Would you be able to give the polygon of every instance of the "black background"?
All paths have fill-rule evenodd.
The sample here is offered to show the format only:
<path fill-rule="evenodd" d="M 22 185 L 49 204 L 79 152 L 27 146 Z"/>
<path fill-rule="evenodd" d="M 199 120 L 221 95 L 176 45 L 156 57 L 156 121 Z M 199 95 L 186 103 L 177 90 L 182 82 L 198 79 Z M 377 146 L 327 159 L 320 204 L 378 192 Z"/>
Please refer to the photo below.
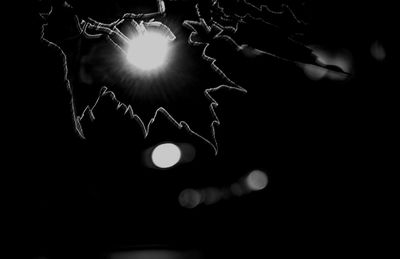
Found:
<path fill-rule="evenodd" d="M 192 248 L 201 250 L 218 258 L 237 255 L 247 258 L 275 255 L 319 255 L 350 253 L 373 250 L 377 245 L 376 237 L 380 235 L 383 222 L 373 215 L 384 213 L 385 194 L 380 191 L 385 175 L 384 162 L 387 157 L 383 146 L 390 141 L 389 133 L 393 103 L 390 97 L 394 84 L 389 79 L 391 19 L 390 8 L 382 3 L 374 5 L 349 3 L 345 1 L 326 2 L 308 1 L 302 6 L 292 0 L 294 7 L 310 21 L 305 33 L 307 41 L 334 48 L 346 48 L 352 53 L 354 60 L 354 74 L 351 80 L 344 82 L 309 80 L 298 67 L 278 62 L 268 63 L 268 71 L 252 72 L 249 81 L 253 87 L 246 95 L 231 92 L 214 95 L 220 106 L 216 111 L 222 123 L 215 129 L 220 152 L 215 156 L 210 146 L 198 138 L 178 129 L 163 118 L 157 119 L 149 138 L 144 139 L 139 130 L 132 136 L 118 136 L 117 142 L 110 138 L 101 143 L 79 139 L 74 131 L 68 104 L 68 93 L 64 90 L 63 62 L 58 50 L 46 47 L 40 40 L 40 23 L 31 22 L 25 24 L 24 41 L 19 41 L 24 47 L 11 66 L 13 80 L 7 89 L 7 139 L 13 143 L 7 147 L 8 173 L 13 176 L 9 194 L 18 216 L 14 218 L 19 251 L 28 258 L 45 254 L 51 258 L 88 257 L 138 245 L 165 245 L 179 249 Z M 268 187 L 261 192 L 190 210 L 180 207 L 177 197 L 183 188 L 225 187 L 250 171 L 257 168 L 266 171 L 270 181 Z M 141 155 L 144 150 L 164 141 L 191 143 L 197 149 L 197 156 L 192 162 L 167 171 L 146 168 L 141 162 Z M 370 56 L 370 46 L 377 39 L 386 47 L 388 58 L 379 63 Z M 37 18 L 35 7 L 31 5 L 26 15 L 33 21 Z M 100 131 L 119 132 L 115 127 L 107 128 L 107 122 Z M 80 10 L 91 10 L 91 4 L 81 4 Z M 107 10 L 105 5 L 95 10 Z M 122 141 L 126 138 L 130 141 L 129 145 Z"/>

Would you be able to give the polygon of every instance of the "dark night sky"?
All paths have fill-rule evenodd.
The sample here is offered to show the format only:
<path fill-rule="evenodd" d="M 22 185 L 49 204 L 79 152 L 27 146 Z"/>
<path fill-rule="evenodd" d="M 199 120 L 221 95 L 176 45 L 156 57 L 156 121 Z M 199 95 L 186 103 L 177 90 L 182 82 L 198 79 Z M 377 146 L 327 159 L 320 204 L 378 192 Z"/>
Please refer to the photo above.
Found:
<path fill-rule="evenodd" d="M 220 151 L 215 156 L 212 148 L 201 139 L 175 127 L 164 117 L 157 118 L 148 137 L 144 139 L 139 127 L 116 117 L 106 100 L 99 109 L 97 122 L 87 122 L 90 138 L 83 140 L 77 137 L 70 114 L 68 93 L 64 88 L 62 57 L 57 49 L 47 47 L 39 41 L 40 26 L 34 22 L 26 25 L 26 64 L 15 72 L 13 87 L 9 91 L 15 97 L 9 113 L 9 133 L 14 141 L 10 152 L 14 171 L 18 173 L 13 190 L 19 214 L 17 224 L 27 258 L 43 254 L 53 258 L 99 253 L 137 245 L 161 244 L 179 248 L 192 248 L 212 252 L 216 258 L 226 258 L 236 254 L 245 258 L 271 255 L 276 253 L 288 255 L 319 254 L 319 250 L 338 254 L 348 248 L 356 249 L 361 247 L 353 242 L 354 238 L 368 243 L 370 232 L 376 228 L 365 228 L 371 206 L 379 206 L 370 184 L 380 185 L 382 180 L 369 171 L 379 165 L 379 157 L 373 154 L 389 137 L 382 134 L 390 116 L 391 102 L 386 100 L 391 91 L 388 77 L 390 54 L 388 27 L 390 18 L 385 5 L 358 5 L 344 1 L 307 1 L 303 5 L 291 0 L 295 9 L 310 23 L 305 29 L 304 41 L 336 50 L 345 49 L 352 54 L 354 76 L 348 81 L 323 80 L 315 81 L 309 79 L 298 66 L 274 60 L 250 60 L 249 67 L 253 68 L 256 61 L 263 65 L 257 69 L 233 75 L 249 90 L 247 94 L 234 91 L 222 90 L 213 95 L 219 104 L 216 112 L 222 124 L 215 129 Z M 255 168 L 267 172 L 270 182 L 265 190 L 241 197 L 237 197 L 208 206 L 202 205 L 192 210 L 179 207 L 178 194 L 186 188 L 226 187 Z M 141 162 L 143 151 L 165 141 L 191 144 L 196 150 L 196 157 L 192 162 L 164 171 L 148 168 Z M 81 12 L 97 12 L 89 15 L 108 18 L 113 9 L 101 4 L 95 10 L 88 4 L 76 3 Z M 377 40 L 386 48 L 387 59 L 380 62 L 371 57 L 370 46 Z M 175 4 L 177 9 L 170 19 L 179 21 L 187 18 L 179 12 L 179 4 Z M 235 61 L 226 56 L 226 60 L 217 60 L 223 66 Z M 31 8 L 30 17 L 35 20 L 35 10 Z M 124 9 L 129 2 L 119 1 Z M 220 49 L 216 47 L 209 52 L 218 53 Z"/>

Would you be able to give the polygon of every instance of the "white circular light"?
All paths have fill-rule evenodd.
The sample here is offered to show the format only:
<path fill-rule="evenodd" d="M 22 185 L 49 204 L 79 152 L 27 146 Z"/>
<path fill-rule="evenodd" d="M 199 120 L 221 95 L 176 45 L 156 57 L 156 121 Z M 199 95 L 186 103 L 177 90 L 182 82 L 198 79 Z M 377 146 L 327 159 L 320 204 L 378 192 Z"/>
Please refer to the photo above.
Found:
<path fill-rule="evenodd" d="M 166 60 L 169 48 L 168 44 L 169 42 L 168 38 L 161 33 L 151 32 L 147 32 L 144 33 L 131 39 L 130 44 L 127 55 L 127 60 L 136 67 L 143 70 L 151 70 L 159 67 L 164 64 Z"/>
<path fill-rule="evenodd" d="M 246 180 L 246 184 L 249 189 L 254 191 L 258 191 L 263 189 L 267 186 L 268 182 L 268 178 L 266 174 L 263 171 L 259 170 L 254 170 L 247 176 Z"/>
<path fill-rule="evenodd" d="M 181 157 L 181 151 L 177 145 L 170 143 L 166 143 L 164 144 L 158 145 L 157 147 L 153 149 L 151 156 L 152 161 L 154 165 L 158 167 L 163 169 L 171 167 L 175 165 L 180 161 Z"/>

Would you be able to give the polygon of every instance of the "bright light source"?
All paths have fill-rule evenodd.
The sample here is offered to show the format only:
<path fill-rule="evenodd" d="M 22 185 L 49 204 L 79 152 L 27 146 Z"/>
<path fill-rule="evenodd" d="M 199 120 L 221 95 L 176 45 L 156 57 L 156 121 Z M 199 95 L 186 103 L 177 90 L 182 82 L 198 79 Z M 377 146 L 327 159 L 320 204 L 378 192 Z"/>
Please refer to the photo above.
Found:
<path fill-rule="evenodd" d="M 179 148 L 179 147 L 174 144 L 170 143 L 165 143 L 159 145 L 153 149 L 151 156 L 152 161 L 155 166 L 165 169 L 173 166 L 179 162 L 181 157 L 181 152 Z"/>
<path fill-rule="evenodd" d="M 263 189 L 267 186 L 268 182 L 268 178 L 266 174 L 262 171 L 258 170 L 254 170 L 247 176 L 246 180 L 246 184 L 249 189 L 254 191 L 258 191 Z"/>
<path fill-rule="evenodd" d="M 159 67 L 164 64 L 167 58 L 168 53 L 169 49 L 169 40 L 167 37 L 160 33 L 146 31 L 146 32 L 131 39 L 130 44 L 128 51 L 127 56 L 128 61 L 136 67 L 143 70 L 151 70 Z"/>

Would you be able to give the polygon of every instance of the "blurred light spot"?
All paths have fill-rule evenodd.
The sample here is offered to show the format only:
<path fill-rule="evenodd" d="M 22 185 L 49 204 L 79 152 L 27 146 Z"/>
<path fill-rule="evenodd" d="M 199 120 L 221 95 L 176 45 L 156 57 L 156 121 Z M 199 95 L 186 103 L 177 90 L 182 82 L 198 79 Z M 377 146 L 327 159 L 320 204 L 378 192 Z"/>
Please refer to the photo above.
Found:
<path fill-rule="evenodd" d="M 182 155 L 181 160 L 182 163 L 187 163 L 193 161 L 194 157 L 195 159 L 196 152 L 195 147 L 194 149 L 193 145 L 186 143 L 182 143 L 184 144 L 180 144 L 179 146 L 181 150 Z"/>
<path fill-rule="evenodd" d="M 304 69 L 306 76 L 312 80 L 316 81 L 321 79 L 325 76 L 328 71 L 326 69 L 313 65 L 309 64 L 305 64 L 303 69 Z"/>
<path fill-rule="evenodd" d="M 163 143 L 165 144 L 161 144 L 154 148 L 151 154 L 151 158 L 154 165 L 160 168 L 169 168 L 175 165 L 180 161 L 181 155 L 181 151 L 177 145 L 170 143 Z"/>
<path fill-rule="evenodd" d="M 168 44 L 169 40 L 163 34 L 154 32 L 146 32 L 142 34 L 131 39 L 129 49 L 127 54 L 127 58 L 129 62 L 138 68 L 144 70 L 151 70 L 159 67 L 165 63 L 167 56 L 169 48 Z"/>
<path fill-rule="evenodd" d="M 229 199 L 231 197 L 232 193 L 232 192 L 229 188 L 225 187 L 222 189 L 221 190 L 221 198 L 227 200 L 225 199 Z"/>
<path fill-rule="evenodd" d="M 267 174 L 260 170 L 254 170 L 247 176 L 246 180 L 246 184 L 249 189 L 254 191 L 258 191 L 263 189 L 267 186 L 268 182 L 268 179 Z"/>
<path fill-rule="evenodd" d="M 328 64 L 341 68 L 343 71 L 351 73 L 353 69 L 352 66 L 353 61 L 352 60 L 352 56 L 349 51 L 345 50 L 340 50 L 342 51 L 337 52 L 335 56 L 330 59 Z M 332 80 L 336 80 L 339 81 L 344 80 L 348 77 L 345 75 L 337 72 L 331 71 L 327 72 L 327 77 Z"/>
<path fill-rule="evenodd" d="M 383 61 L 386 57 L 386 51 L 382 44 L 378 41 L 376 41 L 372 43 L 370 50 L 372 57 L 374 58 L 378 61 Z"/>
<path fill-rule="evenodd" d="M 136 251 L 120 252 L 114 253 L 109 256 L 109 258 L 114 259 L 174 259 L 183 258 L 183 253 L 176 251 L 167 250 L 163 250 L 159 249 L 161 250 L 140 250 Z"/>
<path fill-rule="evenodd" d="M 241 184 L 237 183 L 233 183 L 230 188 L 233 195 L 238 196 L 242 196 L 245 192 L 246 191 L 242 188 Z"/>
<path fill-rule="evenodd" d="M 203 190 L 202 193 L 204 197 L 204 204 L 209 205 L 216 203 L 221 200 L 221 192 L 216 188 L 211 187 Z"/>
<path fill-rule="evenodd" d="M 187 208 L 193 208 L 197 206 L 201 203 L 202 197 L 202 195 L 197 191 L 193 189 L 184 189 L 180 194 L 178 199 L 181 206 Z"/>
<path fill-rule="evenodd" d="M 321 46 L 310 46 L 314 53 L 317 57 L 318 62 L 325 65 L 329 67 L 336 67 L 348 73 L 351 73 L 353 69 L 353 59 L 351 54 L 348 50 L 344 49 L 336 50 L 335 51 L 329 50 Z M 306 76 L 312 80 L 317 81 L 325 78 L 327 79 L 340 81 L 348 78 L 349 77 L 345 74 L 336 71 L 309 64 L 304 64 L 303 69 Z"/>

